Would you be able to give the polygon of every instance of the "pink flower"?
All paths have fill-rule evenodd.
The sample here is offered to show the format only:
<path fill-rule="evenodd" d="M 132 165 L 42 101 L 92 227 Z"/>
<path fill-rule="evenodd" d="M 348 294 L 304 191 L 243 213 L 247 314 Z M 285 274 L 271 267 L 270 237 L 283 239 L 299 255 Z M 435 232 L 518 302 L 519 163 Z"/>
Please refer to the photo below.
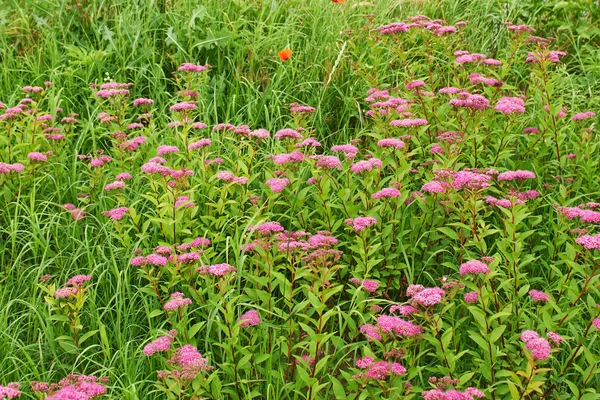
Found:
<path fill-rule="evenodd" d="M 525 112 L 524 104 L 523 100 L 517 97 L 504 97 L 499 99 L 496 105 L 495 110 L 501 112 L 505 114 L 517 113 L 521 113 L 521 114 Z"/>
<path fill-rule="evenodd" d="M 536 175 L 533 172 L 525 170 L 517 170 L 515 171 L 508 171 L 501 173 L 497 176 L 498 181 L 507 181 L 518 180 L 535 179 Z"/>
<path fill-rule="evenodd" d="M 124 216 L 129 212 L 129 208 L 127 207 L 121 207 L 107 211 L 102 212 L 102 216 L 103 215 L 113 220 L 117 221 L 123 219 Z"/>
<path fill-rule="evenodd" d="M 280 192 L 284 190 L 286 186 L 290 183 L 289 179 L 285 178 L 271 178 L 265 182 L 265 185 L 269 187 L 274 192 Z"/>
<path fill-rule="evenodd" d="M 131 174 L 127 173 L 119 173 L 115 178 L 116 181 L 120 181 L 127 180 L 133 179 L 132 178 Z"/>
<path fill-rule="evenodd" d="M 54 296 L 57 299 L 61 299 L 70 297 L 74 296 L 79 292 L 79 288 L 75 287 L 63 287 L 65 288 L 60 288 L 55 291 Z"/>
<path fill-rule="evenodd" d="M 401 195 L 400 191 L 398 189 L 392 188 L 385 188 L 375 193 L 371 196 L 374 199 L 378 199 L 392 197 L 400 197 Z"/>
<path fill-rule="evenodd" d="M 387 139 L 383 139 L 381 140 L 377 143 L 378 147 L 385 148 L 393 147 L 397 149 L 403 149 L 401 148 L 405 147 L 405 143 L 402 140 L 393 138 L 389 138 Z"/>
<path fill-rule="evenodd" d="M 594 318 L 592 321 L 592 323 L 596 329 L 600 330 L 600 318 Z"/>
<path fill-rule="evenodd" d="M 475 291 L 470 291 L 472 292 L 465 293 L 463 297 L 465 302 L 472 304 L 478 302 L 479 294 Z"/>
<path fill-rule="evenodd" d="M 126 183 L 120 180 L 116 180 L 116 181 L 105 186 L 105 191 L 109 191 L 117 189 L 124 189 L 126 185 L 124 184 Z"/>
<path fill-rule="evenodd" d="M 450 100 L 449 103 L 452 106 L 463 108 L 467 108 L 477 110 L 483 110 L 489 107 L 489 100 L 481 95 L 465 93 L 458 93 L 458 98 Z"/>
<path fill-rule="evenodd" d="M 331 147 L 331 151 L 337 152 L 341 152 L 345 153 L 347 159 L 348 158 L 354 158 L 358 152 L 358 148 L 350 144 L 345 144 L 343 145 L 336 145 Z"/>
<path fill-rule="evenodd" d="M 14 383 L 10 383 L 6 386 L 0 386 L 0 399 L 5 399 L 3 398 L 12 399 L 18 397 L 20 397 L 21 393 L 19 390 L 20 388 L 20 384 L 16 382 L 12 382 Z"/>
<path fill-rule="evenodd" d="M 404 119 L 400 120 L 394 120 L 389 123 L 390 126 L 396 127 L 400 126 L 403 127 L 407 127 L 418 126 L 427 125 L 429 122 L 425 119 Z"/>
<path fill-rule="evenodd" d="M 529 295 L 532 299 L 533 301 L 540 302 L 546 302 L 550 299 L 550 295 L 547 294 L 543 292 L 536 290 L 531 290 L 530 292 L 529 290 Z"/>
<path fill-rule="evenodd" d="M 177 334 L 177 330 L 171 330 L 167 335 L 160 337 L 156 339 L 152 342 L 146 345 L 143 350 L 143 354 L 150 356 L 158 352 L 164 352 L 169 351 L 171 347 L 174 339 Z"/>
<path fill-rule="evenodd" d="M 180 102 L 170 107 L 170 111 L 175 112 L 181 112 L 189 110 L 193 110 L 197 108 L 195 104 L 192 102 Z"/>
<path fill-rule="evenodd" d="M 375 218 L 371 217 L 356 217 L 358 218 L 351 219 L 347 219 L 344 221 L 346 225 L 348 225 L 352 227 L 356 232 L 363 231 L 368 227 L 377 224 L 377 220 Z"/>
<path fill-rule="evenodd" d="M 432 193 L 443 193 L 445 192 L 445 182 L 433 181 L 432 181 L 423 185 L 421 189 L 422 191 Z M 447 184 L 446 184 L 447 187 L 449 185 Z"/>
<path fill-rule="evenodd" d="M 169 301 L 164 304 L 164 310 L 175 310 L 188 305 L 192 304 L 192 303 L 191 299 L 185 298 L 183 294 L 184 293 L 176 292 L 172 294 L 171 295 L 171 300 Z"/>
<path fill-rule="evenodd" d="M 282 232 L 284 231 L 284 229 L 279 222 L 266 222 L 262 224 L 255 227 L 252 226 L 247 229 L 249 230 L 256 231 L 260 233 L 262 235 L 267 235 L 271 233 Z"/>
<path fill-rule="evenodd" d="M 461 264 L 460 269 L 460 273 L 461 277 L 467 274 L 489 274 L 490 270 L 488 266 L 480 261 L 476 260 L 472 260 Z"/>
<path fill-rule="evenodd" d="M 291 152 L 293 153 L 286 154 L 282 154 L 272 155 L 271 157 L 274 163 L 278 165 L 282 165 L 284 164 L 302 162 L 304 158 L 304 154 L 300 152 Z"/>
<path fill-rule="evenodd" d="M 414 89 L 416 88 L 425 86 L 425 82 L 422 80 L 415 80 L 406 83 L 405 88 L 408 90 Z"/>
<path fill-rule="evenodd" d="M 173 153 L 177 153 L 180 151 L 179 150 L 176 146 L 172 146 L 162 145 L 157 148 L 157 152 L 159 156 L 164 154 Z"/>
<path fill-rule="evenodd" d="M 367 368 L 373 364 L 375 360 L 371 357 L 363 357 L 365 358 L 358 359 L 356 362 L 356 367 L 363 369 Z"/>
<path fill-rule="evenodd" d="M 526 345 L 526 349 L 531 351 L 534 358 L 538 360 L 545 360 L 550 356 L 551 352 L 551 348 L 549 343 L 546 339 L 540 338 L 535 338 L 537 339 L 532 339 L 528 341 Z"/>
<path fill-rule="evenodd" d="M 365 324 L 360 327 L 360 332 L 364 334 L 367 338 L 368 341 L 376 340 L 377 341 L 381 341 L 382 339 L 381 332 L 379 328 L 373 325 L 369 324 Z"/>
<path fill-rule="evenodd" d="M 301 142 L 294 145 L 295 148 L 314 147 L 320 147 L 322 146 L 320 142 L 313 138 L 307 138 Z"/>
<path fill-rule="evenodd" d="M 205 71 L 210 68 L 212 67 L 208 64 L 203 66 L 202 65 L 198 65 L 191 63 L 183 63 L 178 69 L 178 71 L 195 73 L 199 73 Z"/>
<path fill-rule="evenodd" d="M 221 277 L 233 272 L 237 271 L 237 268 L 225 263 L 218 264 L 207 266 L 203 266 L 196 269 L 196 272 L 203 275 L 207 274 Z"/>
<path fill-rule="evenodd" d="M 259 315 L 257 311 L 255 310 L 250 310 L 245 313 L 238 319 L 238 323 L 239 323 L 241 327 L 255 326 L 261 323 L 261 320 Z"/>
<path fill-rule="evenodd" d="M 31 152 L 28 154 L 28 158 L 32 161 L 45 162 L 47 161 L 47 157 L 45 154 L 38 152 Z"/>
<path fill-rule="evenodd" d="M 292 103 L 287 105 L 289 108 L 290 112 L 295 113 L 311 113 L 315 111 L 316 111 L 316 109 L 312 107 L 308 106 L 304 106 L 297 103 Z"/>
<path fill-rule="evenodd" d="M 67 283 L 65 284 L 68 286 L 74 286 L 78 287 L 84 285 L 82 284 L 89 281 L 93 278 L 89 275 L 76 275 L 69 279 Z"/>
<path fill-rule="evenodd" d="M 169 261 L 166 257 L 156 254 L 151 254 L 145 257 L 145 262 L 146 264 L 162 266 L 167 265 L 165 264 Z"/>
<path fill-rule="evenodd" d="M 379 286 L 379 283 L 371 280 L 365 279 L 364 281 L 363 279 L 362 285 L 365 291 L 372 293 L 376 292 Z"/>
<path fill-rule="evenodd" d="M 300 133 L 293 129 L 289 128 L 285 128 L 280 130 L 275 133 L 274 138 L 277 139 L 284 139 L 288 138 L 298 140 L 304 139 L 304 138 Z"/>
<path fill-rule="evenodd" d="M 465 186 L 470 189 L 484 189 L 490 186 L 488 182 L 491 178 L 489 175 L 477 173 L 465 170 L 463 170 L 454 174 L 454 179 L 452 183 L 452 187 L 456 189 L 461 189 Z"/>
<path fill-rule="evenodd" d="M 586 111 L 588 112 L 584 112 L 576 114 L 571 119 L 575 121 L 595 117 L 596 115 L 597 114 L 591 111 Z"/>
<path fill-rule="evenodd" d="M 133 101 L 133 106 L 138 107 L 142 105 L 152 105 L 154 102 L 154 100 L 145 98 L 138 98 Z"/>
<path fill-rule="evenodd" d="M 372 158 L 370 159 L 357 162 L 351 165 L 351 169 L 353 173 L 359 173 L 365 171 L 370 171 L 374 168 L 381 168 L 382 166 L 382 161 L 376 158 Z"/>
<path fill-rule="evenodd" d="M 231 172 L 226 170 L 222 170 L 217 173 L 217 178 L 226 182 L 236 183 L 242 185 L 247 184 L 248 180 L 248 178 L 244 177 L 237 177 L 232 173 Z"/>
<path fill-rule="evenodd" d="M 535 331 L 529 330 L 524 330 L 521 335 L 520 340 L 526 343 L 530 341 L 531 340 L 539 338 L 539 334 Z"/>
<path fill-rule="evenodd" d="M 424 306 L 431 306 L 441 303 L 442 298 L 445 294 L 444 290 L 438 287 L 431 288 L 426 288 L 413 295 L 412 298 L 417 304 Z"/>
<path fill-rule="evenodd" d="M 181 208 L 181 207 L 185 208 L 189 208 L 194 207 L 195 204 L 190 200 L 188 196 L 179 196 L 176 200 L 174 204 L 174 208 L 177 209 Z"/>
<path fill-rule="evenodd" d="M 554 332 L 548 332 L 547 335 L 547 337 L 549 341 L 552 345 L 557 346 L 561 343 L 565 341 L 566 340 L 559 335 Z"/>
<path fill-rule="evenodd" d="M 201 140 L 194 142 L 188 145 L 188 149 L 191 150 L 210 146 L 212 143 L 210 139 L 201 139 Z"/>
<path fill-rule="evenodd" d="M 402 365 L 398 363 L 391 363 L 387 361 L 379 361 L 381 362 L 372 363 L 366 373 L 366 377 L 376 380 L 383 380 L 392 375 L 402 375 L 406 373 L 406 369 Z"/>

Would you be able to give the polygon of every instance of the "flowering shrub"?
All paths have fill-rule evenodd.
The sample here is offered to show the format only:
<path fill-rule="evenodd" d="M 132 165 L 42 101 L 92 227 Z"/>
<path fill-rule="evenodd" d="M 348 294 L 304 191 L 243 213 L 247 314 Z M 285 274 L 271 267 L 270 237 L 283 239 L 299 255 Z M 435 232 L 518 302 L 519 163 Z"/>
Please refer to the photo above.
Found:
<path fill-rule="evenodd" d="M 50 321 L 65 322 L 49 328 L 44 347 L 61 363 L 78 363 L 98 375 L 109 369 L 117 380 L 72 374 L 58 383 L 30 382 L 30 391 L 40 398 L 59 400 L 111 396 L 111 390 L 143 391 L 145 398 L 351 398 L 496 399 L 597 398 L 599 354 L 595 344 L 600 326 L 598 279 L 600 239 L 595 227 L 600 221 L 596 185 L 595 111 L 578 109 L 569 95 L 557 91 L 560 63 L 568 55 L 524 25 L 504 24 L 512 46 L 491 56 L 463 47 L 465 21 L 446 22 L 419 15 L 356 33 L 351 46 L 371 46 L 373 54 L 405 71 L 394 78 L 376 75 L 355 60 L 363 75 L 364 97 L 356 100 L 364 124 L 350 141 L 319 137 L 313 124 L 317 108 L 295 102 L 267 127 L 252 127 L 241 121 L 216 121 L 208 126 L 212 66 L 185 62 L 177 68 L 172 83 L 177 88 L 169 105 L 148 99 L 134 83 L 107 82 L 89 85 L 97 110 L 88 120 L 55 108 L 59 92 L 52 85 L 24 87 L 24 98 L 2 109 L 0 124 L 5 136 L 0 170 L 7 215 L 18 214 L 21 207 L 55 207 L 30 218 L 32 226 L 56 217 L 56 228 L 69 230 L 73 243 L 111 244 L 76 261 L 79 273 L 58 288 L 50 281 L 66 281 L 61 248 L 50 265 L 44 260 L 40 285 Z M 120 321 L 98 297 L 102 292 L 123 302 L 137 321 Z M 77 128 L 81 123 L 94 124 L 94 146 L 80 146 Z M 64 181 L 75 176 L 77 188 L 49 193 L 38 188 Z M 137 331 L 131 342 L 109 342 L 109 329 Z M 281 69 L 296 62 L 296 53 L 287 48 L 277 53 Z M 17 382 L 0 387 L 0 398 L 21 396 Z M 135 358 L 121 360 L 120 350 L 135 347 Z M 128 379 L 115 372 L 113 362 L 128 370 Z M 34 332 L 24 332 L 20 342 L 26 348 Z M 47 248 L 57 247 L 48 234 Z"/>

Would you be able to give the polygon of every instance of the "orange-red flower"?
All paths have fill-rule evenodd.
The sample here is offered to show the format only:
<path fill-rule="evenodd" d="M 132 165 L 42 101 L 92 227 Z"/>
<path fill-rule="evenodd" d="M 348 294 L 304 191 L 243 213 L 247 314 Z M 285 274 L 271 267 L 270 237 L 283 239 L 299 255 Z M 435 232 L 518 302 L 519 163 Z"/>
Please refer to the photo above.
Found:
<path fill-rule="evenodd" d="M 292 55 L 292 51 L 289 49 L 285 49 L 278 52 L 278 55 L 281 60 L 284 61 L 288 60 L 291 56 Z"/>
<path fill-rule="evenodd" d="M 344 3 L 344 0 L 332 0 L 333 3 L 340 3 L 338 4 Z"/>

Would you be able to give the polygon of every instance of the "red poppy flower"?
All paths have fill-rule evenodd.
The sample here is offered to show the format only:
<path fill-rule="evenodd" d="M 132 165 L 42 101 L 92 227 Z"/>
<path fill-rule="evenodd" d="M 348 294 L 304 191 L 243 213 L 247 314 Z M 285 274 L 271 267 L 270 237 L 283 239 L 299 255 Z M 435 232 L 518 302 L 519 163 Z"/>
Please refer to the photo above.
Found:
<path fill-rule="evenodd" d="M 289 49 L 285 49 L 278 52 L 278 55 L 281 60 L 284 61 L 288 60 L 291 56 L 292 55 L 292 51 Z"/>

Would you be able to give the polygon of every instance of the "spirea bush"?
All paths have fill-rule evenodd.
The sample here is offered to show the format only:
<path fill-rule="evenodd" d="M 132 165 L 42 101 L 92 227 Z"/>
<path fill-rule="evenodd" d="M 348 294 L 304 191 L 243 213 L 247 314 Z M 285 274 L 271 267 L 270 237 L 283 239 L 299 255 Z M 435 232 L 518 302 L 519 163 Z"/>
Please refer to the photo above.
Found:
<path fill-rule="evenodd" d="M 34 370 L 0 387 L 0 398 L 80 399 L 117 398 L 127 379 L 102 368 L 126 346 L 136 347 L 130 366 L 134 382 L 128 393 L 144 393 L 137 398 L 188 399 L 501 399 L 600 398 L 598 335 L 600 321 L 598 269 L 600 258 L 597 145 L 594 111 L 574 105 L 572 97 L 556 89 L 562 60 L 568 55 L 524 25 L 504 24 L 511 45 L 493 58 L 464 46 L 464 21 L 447 22 L 420 16 L 353 33 L 352 46 L 373 49 L 368 54 L 404 73 L 399 86 L 353 59 L 363 78 L 364 96 L 356 99 L 364 124 L 356 138 L 326 147 L 312 125 L 316 106 L 289 102 L 287 119 L 257 128 L 236 120 L 205 125 L 210 66 L 184 62 L 174 74 L 172 104 L 160 104 L 140 96 L 135 83 L 104 82 L 89 85 L 89 95 L 96 108 L 89 121 L 59 107 L 60 89 L 50 83 L 22 88 L 24 98 L 15 104 L 2 104 L 0 181 L 5 221 L 30 207 L 32 224 L 44 225 L 46 219 L 56 218 L 75 240 L 82 240 L 92 228 L 99 246 L 107 240 L 113 247 L 108 257 L 116 274 L 132 274 L 125 288 L 110 284 L 111 275 L 94 267 L 96 259 L 77 259 L 77 276 L 52 267 L 35 270 L 40 283 L 29 294 L 46 302 L 38 316 L 51 320 L 53 336 L 42 337 L 43 349 L 73 373 L 66 376 L 47 369 Z M 98 291 L 131 303 L 144 314 L 138 321 L 111 321 Z M 143 330 L 134 343 L 109 342 L 106 330 L 135 328 Z M 92 125 L 97 139 L 91 147 L 80 134 L 82 124 Z M 31 333 L 24 333 L 19 346 L 30 346 Z M 294 62 L 291 50 L 278 63 Z M 7 321 L 27 317 L 9 313 Z"/>

